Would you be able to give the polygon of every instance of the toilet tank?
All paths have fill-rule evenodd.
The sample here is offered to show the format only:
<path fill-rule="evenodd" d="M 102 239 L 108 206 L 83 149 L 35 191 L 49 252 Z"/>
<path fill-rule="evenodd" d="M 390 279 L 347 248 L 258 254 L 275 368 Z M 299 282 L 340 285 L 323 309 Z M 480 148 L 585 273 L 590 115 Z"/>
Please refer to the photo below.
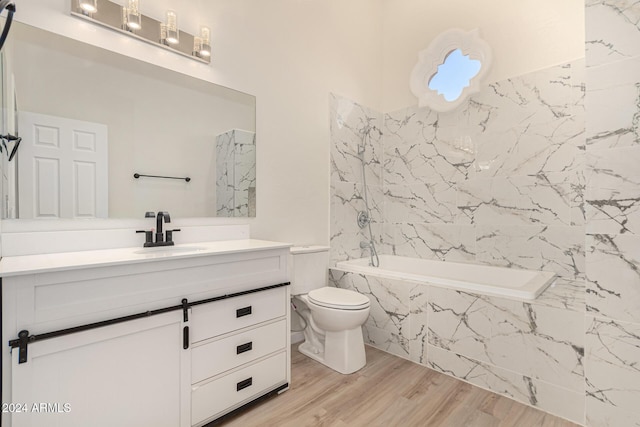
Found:
<path fill-rule="evenodd" d="M 292 295 L 306 294 L 311 290 L 327 286 L 328 281 L 329 247 L 323 246 L 298 246 L 290 248 L 291 256 L 290 269 L 291 291 Z"/>

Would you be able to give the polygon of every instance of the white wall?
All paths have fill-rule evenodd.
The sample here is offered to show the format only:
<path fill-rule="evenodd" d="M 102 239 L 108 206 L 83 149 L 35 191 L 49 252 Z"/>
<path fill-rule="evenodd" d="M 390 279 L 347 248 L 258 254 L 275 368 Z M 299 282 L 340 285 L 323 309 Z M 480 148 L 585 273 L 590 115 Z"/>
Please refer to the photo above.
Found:
<path fill-rule="evenodd" d="M 334 91 L 372 106 L 380 106 L 382 22 L 380 0 L 277 0 L 163 1 L 143 3 L 143 11 L 158 18 L 166 4 L 177 11 L 181 26 L 194 33 L 200 24 L 208 24 L 212 29 L 213 62 L 206 66 L 71 17 L 68 10 L 69 0 L 18 0 L 16 18 L 20 21 L 226 86 L 257 95 L 257 217 L 249 221 L 253 237 L 302 243 L 328 243 L 329 207 L 329 92 Z M 232 220 L 211 219 L 217 223 L 239 222 Z"/>
<path fill-rule="evenodd" d="M 493 49 L 493 64 L 485 82 L 495 82 L 584 57 L 584 0 L 493 0 L 489 1 L 467 0 L 445 0 L 437 1 L 415 0 L 383 0 L 383 98 L 382 111 L 388 112 L 417 104 L 417 100 L 409 90 L 409 76 L 417 60 L 417 53 L 426 48 L 437 35 L 450 28 L 460 28 L 467 31 L 478 28 L 481 36 Z"/>

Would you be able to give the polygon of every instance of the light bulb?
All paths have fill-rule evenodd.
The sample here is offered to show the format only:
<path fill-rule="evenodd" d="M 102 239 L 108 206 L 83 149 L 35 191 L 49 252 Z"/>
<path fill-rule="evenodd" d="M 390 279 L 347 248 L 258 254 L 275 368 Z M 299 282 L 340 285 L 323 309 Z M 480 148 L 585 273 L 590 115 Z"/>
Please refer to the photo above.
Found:
<path fill-rule="evenodd" d="M 202 40 L 200 37 L 196 36 L 194 36 L 194 40 L 193 53 L 194 56 L 200 56 L 200 52 L 202 45 Z"/>
<path fill-rule="evenodd" d="M 89 13 L 93 13 L 97 11 L 97 0 L 78 0 L 79 7 L 84 11 Z"/>
<path fill-rule="evenodd" d="M 123 8 L 123 23 L 125 27 L 132 30 L 136 30 L 141 29 L 141 15 L 139 9 L 139 0 L 127 0 L 127 6 Z"/>
<path fill-rule="evenodd" d="M 166 12 L 165 33 L 164 41 L 169 44 L 179 44 L 179 32 L 177 24 L 177 16 L 175 12 L 171 10 Z"/>
<path fill-rule="evenodd" d="M 210 29 L 204 25 L 201 29 L 200 33 L 201 45 L 198 51 L 201 57 L 210 57 L 211 55 L 210 33 Z"/>

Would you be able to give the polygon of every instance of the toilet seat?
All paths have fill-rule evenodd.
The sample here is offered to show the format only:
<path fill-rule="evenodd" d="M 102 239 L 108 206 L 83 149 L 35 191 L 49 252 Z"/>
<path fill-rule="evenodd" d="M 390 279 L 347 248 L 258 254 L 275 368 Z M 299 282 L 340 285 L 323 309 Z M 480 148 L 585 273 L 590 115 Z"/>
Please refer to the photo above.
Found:
<path fill-rule="evenodd" d="M 370 304 L 369 298 L 363 295 L 353 291 L 345 289 L 330 287 L 322 287 L 322 288 L 311 290 L 307 295 L 309 300 L 316 305 L 323 307 L 344 310 L 360 310 L 368 308 Z"/>

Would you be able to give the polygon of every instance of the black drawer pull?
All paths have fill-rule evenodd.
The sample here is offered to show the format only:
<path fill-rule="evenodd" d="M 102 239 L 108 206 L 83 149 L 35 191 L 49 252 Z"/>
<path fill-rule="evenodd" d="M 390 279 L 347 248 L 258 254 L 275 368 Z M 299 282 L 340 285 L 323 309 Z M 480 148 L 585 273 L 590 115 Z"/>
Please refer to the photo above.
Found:
<path fill-rule="evenodd" d="M 244 380 L 237 383 L 237 391 L 241 391 L 241 390 L 246 388 L 252 385 L 252 377 L 249 378 Z"/>
<path fill-rule="evenodd" d="M 183 329 L 183 349 L 188 349 L 189 347 L 189 327 L 187 326 L 186 325 Z"/>
<path fill-rule="evenodd" d="M 252 314 L 252 306 L 248 306 L 236 310 L 236 317 L 238 318 Z"/>
<path fill-rule="evenodd" d="M 245 352 L 253 350 L 252 349 L 252 342 L 250 342 L 237 346 L 237 353 L 238 355 Z"/>

